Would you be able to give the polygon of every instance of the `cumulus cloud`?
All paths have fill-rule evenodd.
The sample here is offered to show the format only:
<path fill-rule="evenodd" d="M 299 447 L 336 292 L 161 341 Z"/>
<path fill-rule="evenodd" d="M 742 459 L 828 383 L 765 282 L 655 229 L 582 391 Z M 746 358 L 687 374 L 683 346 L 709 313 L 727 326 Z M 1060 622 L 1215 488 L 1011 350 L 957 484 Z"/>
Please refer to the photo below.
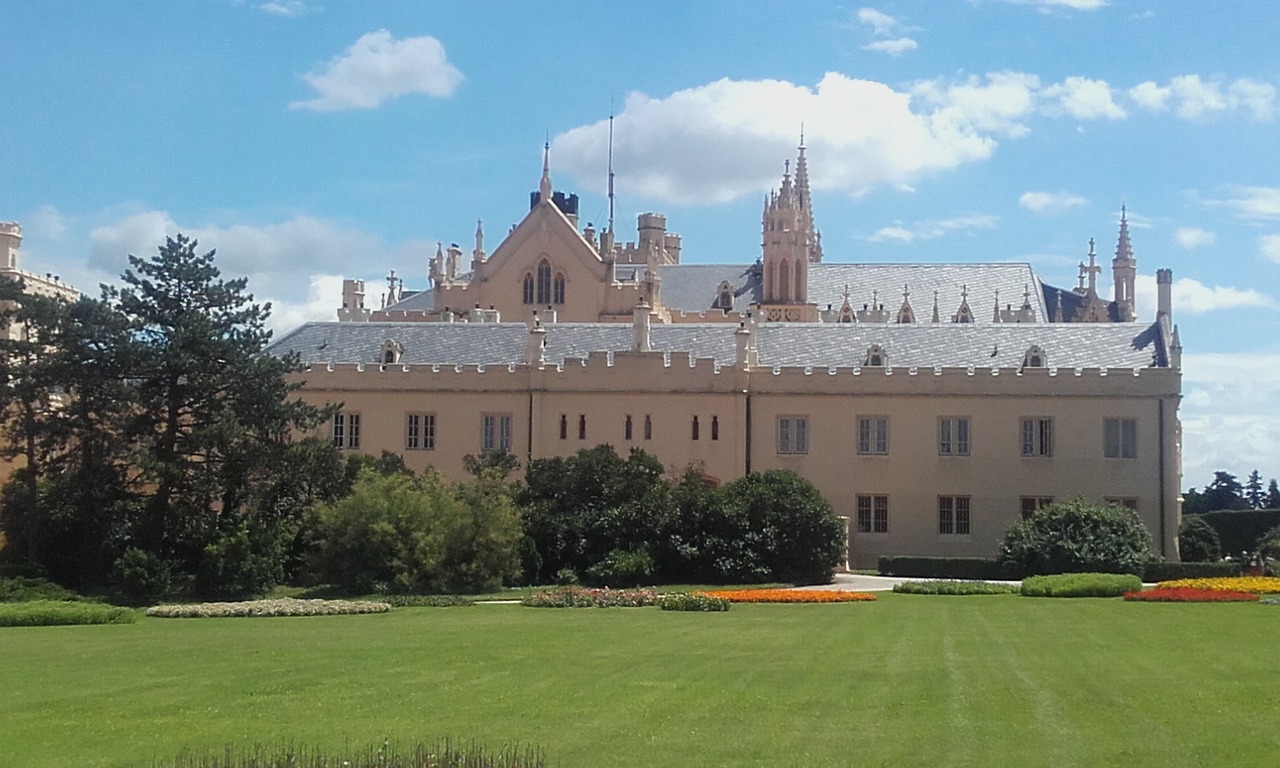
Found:
<path fill-rule="evenodd" d="M 387 100 L 409 94 L 420 93 L 439 98 L 450 97 L 464 77 L 447 59 L 443 45 L 436 38 L 425 36 L 395 40 L 386 29 L 364 34 L 341 55 L 331 60 L 323 69 L 306 74 L 302 77 L 318 94 L 318 98 L 290 103 L 290 108 L 320 111 L 372 108 Z"/>
<path fill-rule="evenodd" d="M 1052 115 L 1065 115 L 1082 120 L 1106 118 L 1111 120 L 1124 119 L 1128 114 L 1113 100 L 1112 89 L 1106 81 L 1076 76 L 1066 78 L 1063 82 L 1043 89 L 1040 96 L 1047 101 L 1045 112 Z"/>
<path fill-rule="evenodd" d="M 1263 235 L 1258 238 L 1259 251 L 1262 256 L 1275 263 L 1280 263 L 1280 235 Z"/>
<path fill-rule="evenodd" d="M 1088 11 L 1100 9 L 1108 4 L 1106 0 L 1004 0 L 1013 4 L 1033 6 L 1043 11 L 1048 12 L 1066 10 L 1079 10 Z"/>
<path fill-rule="evenodd" d="M 267 2 L 257 6 L 264 12 L 273 15 L 292 17 L 300 16 L 307 12 L 307 8 L 305 4 L 302 0 L 278 0 L 280 1 Z"/>
<path fill-rule="evenodd" d="M 1261 309 L 1280 312 L 1280 305 L 1271 297 L 1253 289 L 1241 289 L 1225 286 L 1208 286 L 1194 279 L 1184 278 L 1174 280 L 1172 288 L 1173 311 L 1175 316 L 1181 313 L 1196 315 L 1219 311 L 1242 309 Z M 1154 317 L 1157 300 L 1157 289 L 1154 275 L 1139 275 L 1135 281 L 1135 301 L 1141 315 Z"/>
<path fill-rule="evenodd" d="M 1191 250 L 1204 246 L 1213 244 L 1215 240 L 1215 234 L 1201 228 L 1189 227 L 1180 227 L 1174 230 L 1175 241 L 1184 249 Z"/>
<path fill-rule="evenodd" d="M 1026 192 L 1019 197 L 1019 206 L 1035 212 L 1058 211 L 1087 204 L 1087 199 L 1067 192 L 1062 191 L 1057 193 L 1045 192 Z"/>
<path fill-rule="evenodd" d="M 1179 117 L 1189 120 L 1201 119 L 1211 114 L 1234 110 L 1245 110 L 1256 120 L 1268 120 L 1273 117 L 1276 91 L 1273 85 L 1244 78 L 1228 83 L 1223 80 L 1204 80 L 1197 73 L 1173 77 L 1167 85 L 1162 86 L 1152 81 L 1143 82 L 1129 89 L 1128 95 L 1138 106 L 1151 111 L 1172 111 Z"/>
<path fill-rule="evenodd" d="M 1275 220 L 1280 219 L 1280 187 L 1234 187 L 1233 191 L 1235 196 L 1226 200 L 1212 201 L 1212 204 L 1225 206 L 1233 210 L 1239 218 L 1254 220 Z"/>
<path fill-rule="evenodd" d="M 880 228 L 867 239 L 874 242 L 894 241 L 907 243 L 919 240 L 935 239 L 953 232 L 962 232 L 993 228 L 999 221 L 998 217 L 982 214 L 971 214 L 964 216 L 946 219 L 917 222 L 910 227 L 906 227 L 900 222 L 888 227 Z"/>
<path fill-rule="evenodd" d="M 904 52 L 918 49 L 918 44 L 914 39 L 907 37 L 874 41 L 862 47 L 866 50 L 884 53 L 894 56 L 898 56 Z"/>
<path fill-rule="evenodd" d="M 1273 350 L 1253 350 L 1245 353 L 1184 353 L 1182 364 L 1184 405 L 1180 414 L 1183 434 L 1184 487 L 1201 486 L 1211 481 L 1214 471 L 1224 469 L 1242 475 L 1258 465 L 1260 458 L 1280 456 L 1280 392 L 1268 377 L 1259 375 L 1259 371 L 1271 371 L 1280 365 L 1280 353 Z M 1261 467 L 1265 476 L 1277 470 Z"/>
<path fill-rule="evenodd" d="M 933 117 L 937 122 L 970 126 L 974 130 L 1015 137 L 1024 135 L 1030 131 L 1023 121 L 1034 112 L 1040 81 L 1035 75 L 1005 71 L 988 74 L 984 77 L 970 76 L 960 83 L 947 83 L 939 80 L 918 82 L 912 88 L 912 98 L 937 109 Z"/>
<path fill-rule="evenodd" d="M 865 7 L 858 10 L 856 16 L 859 22 L 872 27 L 874 33 L 878 35 L 888 35 L 897 30 L 900 25 L 896 19 L 876 9 Z"/>

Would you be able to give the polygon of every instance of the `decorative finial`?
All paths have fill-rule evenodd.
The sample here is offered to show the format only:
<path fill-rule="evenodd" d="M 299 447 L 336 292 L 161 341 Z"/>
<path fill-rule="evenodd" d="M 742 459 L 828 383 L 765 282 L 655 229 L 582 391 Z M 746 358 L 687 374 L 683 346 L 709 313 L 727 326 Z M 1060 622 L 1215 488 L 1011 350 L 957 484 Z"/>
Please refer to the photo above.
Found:
<path fill-rule="evenodd" d="M 552 189 L 552 185 L 549 173 L 549 131 L 548 137 L 544 145 L 544 159 L 542 173 L 539 188 L 540 197 L 542 201 L 547 202 L 551 201 Z"/>
<path fill-rule="evenodd" d="M 904 283 L 903 290 L 903 294 L 904 302 L 908 300 L 910 296 L 909 285 Z"/>

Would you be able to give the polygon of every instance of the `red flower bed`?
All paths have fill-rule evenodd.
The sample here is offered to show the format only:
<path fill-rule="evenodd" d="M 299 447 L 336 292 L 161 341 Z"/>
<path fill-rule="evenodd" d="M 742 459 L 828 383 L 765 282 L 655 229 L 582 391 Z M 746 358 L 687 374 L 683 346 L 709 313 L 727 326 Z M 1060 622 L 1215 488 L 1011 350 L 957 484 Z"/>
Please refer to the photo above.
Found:
<path fill-rule="evenodd" d="M 1159 588 L 1125 593 L 1122 598 L 1127 601 L 1168 602 L 1255 602 L 1259 600 L 1259 595 L 1245 592 L 1204 589 L 1185 587 Z"/>

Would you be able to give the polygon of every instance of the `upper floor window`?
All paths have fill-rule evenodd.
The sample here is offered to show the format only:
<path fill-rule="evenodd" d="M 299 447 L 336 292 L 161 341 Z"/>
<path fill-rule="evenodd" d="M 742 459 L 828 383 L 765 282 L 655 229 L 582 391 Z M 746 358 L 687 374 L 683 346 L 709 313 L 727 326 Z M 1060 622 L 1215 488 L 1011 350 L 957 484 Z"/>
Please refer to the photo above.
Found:
<path fill-rule="evenodd" d="M 580 414 L 578 426 L 578 440 L 586 440 L 587 434 L 587 423 L 585 414 Z"/>
<path fill-rule="evenodd" d="M 380 362 L 383 364 L 394 364 L 400 362 L 403 352 L 403 346 L 398 342 L 392 339 L 388 339 L 383 342 L 380 355 Z"/>
<path fill-rule="evenodd" d="M 864 361 L 864 366 L 873 367 L 882 367 L 886 365 L 887 356 L 883 347 L 878 344 L 873 344 L 868 349 Z"/>
<path fill-rule="evenodd" d="M 1023 363 L 1023 367 L 1045 367 L 1047 363 L 1045 354 L 1042 348 L 1037 345 L 1032 345 L 1027 351 L 1024 356 Z"/>
<path fill-rule="evenodd" d="M 777 454 L 807 454 L 807 416 L 780 416 L 777 420 Z"/>
<path fill-rule="evenodd" d="M 698 415 L 694 415 L 692 418 L 691 427 L 691 436 L 692 440 L 696 441 L 700 439 L 700 424 Z"/>
<path fill-rule="evenodd" d="M 406 423 L 405 444 L 406 450 L 435 450 L 435 413 L 408 413 L 406 417 Z"/>
<path fill-rule="evenodd" d="M 643 439 L 647 441 L 652 439 L 653 432 L 651 415 L 646 414 L 644 418 L 643 431 Z"/>
<path fill-rule="evenodd" d="M 625 416 L 624 429 L 624 439 L 629 441 L 633 439 L 633 427 L 632 416 L 628 414 Z"/>
<path fill-rule="evenodd" d="M 565 277 L 562 272 L 555 275 L 553 286 L 553 303 L 558 304 L 565 304 Z"/>
<path fill-rule="evenodd" d="M 1136 419 L 1124 418 L 1106 418 L 1104 422 L 1104 454 L 1106 458 L 1122 458 L 1131 459 L 1137 457 L 1137 446 Z"/>
<path fill-rule="evenodd" d="M 536 304 L 543 305 L 551 303 L 552 299 L 552 275 L 550 263 L 544 259 L 537 265 L 536 272 Z"/>
<path fill-rule="evenodd" d="M 889 451 L 888 418 L 884 416 L 859 417 L 858 424 L 857 452 L 862 455 L 887 455 Z"/>
<path fill-rule="evenodd" d="M 358 449 L 360 445 L 360 413 L 340 412 L 333 415 L 332 426 L 332 441 L 334 446 L 341 449 Z"/>
<path fill-rule="evenodd" d="M 1053 453 L 1053 418 L 1035 417 L 1037 418 L 1022 418 L 1021 423 L 1021 455 L 1025 457 L 1051 457 Z"/>
<path fill-rule="evenodd" d="M 938 449 L 939 455 L 950 456 L 968 456 L 970 452 L 970 421 L 968 417 L 941 417 L 938 423 Z"/>
<path fill-rule="evenodd" d="M 482 452 L 501 451 L 510 451 L 511 447 L 512 423 L 512 415 L 508 414 L 483 414 L 481 418 L 482 422 L 481 447 Z"/>
<path fill-rule="evenodd" d="M 567 415 L 561 413 L 559 423 L 559 439 L 563 440 L 567 439 Z"/>
<path fill-rule="evenodd" d="M 523 278 L 522 299 L 524 304 L 528 305 L 537 303 L 535 301 L 534 276 L 530 273 L 526 273 Z"/>
<path fill-rule="evenodd" d="M 711 423 L 711 441 L 718 441 L 719 437 L 719 427 L 718 416 L 713 415 Z"/>

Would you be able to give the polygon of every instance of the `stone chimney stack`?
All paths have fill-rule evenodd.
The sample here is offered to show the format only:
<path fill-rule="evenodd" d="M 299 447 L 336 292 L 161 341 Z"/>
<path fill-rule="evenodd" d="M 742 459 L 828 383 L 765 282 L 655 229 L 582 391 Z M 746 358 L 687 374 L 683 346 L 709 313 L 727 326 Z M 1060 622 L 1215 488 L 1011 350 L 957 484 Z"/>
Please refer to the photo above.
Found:
<path fill-rule="evenodd" d="M 632 352 L 652 352 L 650 335 L 651 327 L 651 307 L 643 300 L 633 309 L 633 333 Z"/>
<path fill-rule="evenodd" d="M 1156 274 L 1157 284 L 1157 320 L 1167 318 L 1169 323 L 1172 323 L 1172 292 L 1173 274 L 1171 269 L 1158 269 Z"/>
<path fill-rule="evenodd" d="M 535 315 L 530 325 L 525 358 L 525 362 L 532 367 L 542 367 L 545 363 L 546 330 Z"/>

